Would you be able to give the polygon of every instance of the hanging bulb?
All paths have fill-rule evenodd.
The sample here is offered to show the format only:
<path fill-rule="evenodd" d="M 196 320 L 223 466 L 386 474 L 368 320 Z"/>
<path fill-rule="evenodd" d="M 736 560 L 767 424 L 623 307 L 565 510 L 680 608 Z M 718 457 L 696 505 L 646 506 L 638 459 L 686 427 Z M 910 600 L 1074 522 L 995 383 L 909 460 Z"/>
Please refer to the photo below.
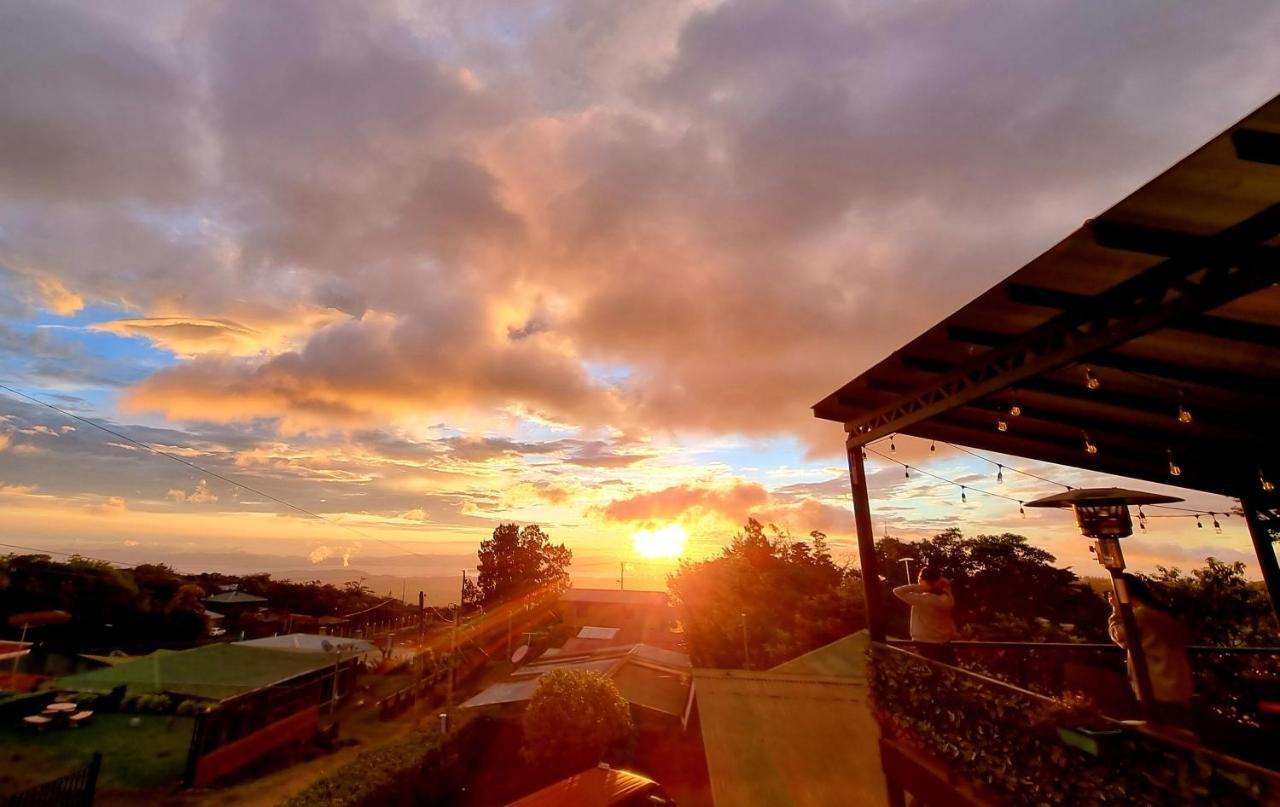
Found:
<path fill-rule="evenodd" d="M 999 432 L 1006 432 L 1008 429 L 1008 424 L 1006 420 L 1002 417 L 998 417 L 996 423 L 996 427 Z"/>
<path fill-rule="evenodd" d="M 1003 466 L 998 464 L 998 470 L 996 478 L 996 483 L 1001 483 L 1004 481 L 1003 474 Z"/>
<path fill-rule="evenodd" d="M 1101 381 L 1091 368 L 1085 367 L 1085 373 L 1086 385 L 1088 389 L 1093 390 L 1099 389 L 1101 385 Z"/>
<path fill-rule="evenodd" d="M 894 440 L 894 436 L 890 436 L 890 449 L 891 453 L 896 453 L 896 446 Z"/>
<path fill-rule="evenodd" d="M 1197 528 L 1202 529 L 1203 529 L 1203 524 L 1200 519 L 1200 515 L 1199 517 L 1198 513 L 1195 517 Z"/>
<path fill-rule="evenodd" d="M 1139 527 L 1141 531 L 1146 532 L 1146 516 L 1141 506 L 1139 506 L 1138 511 L 1138 515 Z"/>
<path fill-rule="evenodd" d="M 909 466 L 904 466 L 904 477 L 910 480 Z"/>
<path fill-rule="evenodd" d="M 1012 417 L 1018 417 L 1022 414 L 1022 410 L 1016 390 L 1014 393 L 1013 400 L 1008 409 L 1008 414 Z"/>
<path fill-rule="evenodd" d="M 1258 467 L 1258 473 L 1261 489 L 1265 492 L 1273 492 L 1275 489 L 1275 485 L 1265 477 L 1262 467 Z"/>
<path fill-rule="evenodd" d="M 1192 420 L 1192 412 L 1179 401 L 1178 404 L 1178 423 L 1190 423 Z"/>
<path fill-rule="evenodd" d="M 1171 476 L 1177 477 L 1182 475 L 1182 470 L 1176 461 L 1172 449 L 1167 449 L 1168 465 L 1168 471 Z"/>
<path fill-rule="evenodd" d="M 1211 512 L 1210 515 L 1212 522 L 1214 528 L 1216 533 L 1221 534 L 1222 532 L 1222 528 L 1220 523 L 1217 518 L 1216 514 Z"/>
<path fill-rule="evenodd" d="M 1022 518 L 1026 517 L 1024 506 L 1022 501 L 1019 501 L 1019 512 Z"/>
<path fill-rule="evenodd" d="M 1096 444 L 1091 441 L 1087 432 L 1082 432 L 1084 450 L 1087 454 L 1094 455 L 1098 453 L 1098 448 Z"/>
<path fill-rule="evenodd" d="M 930 452 L 934 452 L 936 451 L 936 447 L 935 442 L 931 440 L 930 451 Z"/>
<path fill-rule="evenodd" d="M 966 490 L 966 486 L 961 486 L 961 496 L 962 502 L 967 501 Z"/>

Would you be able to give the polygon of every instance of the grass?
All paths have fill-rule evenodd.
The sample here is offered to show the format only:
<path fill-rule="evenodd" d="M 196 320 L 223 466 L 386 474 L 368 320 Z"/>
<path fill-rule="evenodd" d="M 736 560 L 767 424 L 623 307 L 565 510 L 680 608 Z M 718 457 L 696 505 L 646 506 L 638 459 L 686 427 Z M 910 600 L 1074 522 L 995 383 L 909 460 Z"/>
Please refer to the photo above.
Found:
<path fill-rule="evenodd" d="M 184 769 L 194 722 L 193 718 L 120 714 L 98 714 L 91 724 L 77 728 L 53 729 L 34 734 L 17 725 L 0 726 L 0 794 L 22 789 L 50 780 L 88 763 L 95 750 L 104 754 L 99 786 L 126 789 L 168 788 L 178 784 Z M 139 725 L 130 725 L 137 718 Z"/>

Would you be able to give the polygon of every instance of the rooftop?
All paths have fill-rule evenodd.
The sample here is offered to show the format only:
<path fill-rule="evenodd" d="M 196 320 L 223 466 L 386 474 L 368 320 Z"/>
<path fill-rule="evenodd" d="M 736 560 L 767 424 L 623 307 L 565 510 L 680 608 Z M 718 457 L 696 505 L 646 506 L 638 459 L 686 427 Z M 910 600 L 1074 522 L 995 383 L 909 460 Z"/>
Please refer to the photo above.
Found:
<path fill-rule="evenodd" d="M 563 602 L 604 603 L 634 605 L 667 605 L 667 593 L 660 591 L 638 591 L 603 589 L 589 589 L 571 588 L 561 594 L 559 599 Z"/>
<path fill-rule="evenodd" d="M 236 642 L 232 643 L 240 646 L 290 652 L 331 653 L 335 654 L 340 651 L 347 654 L 377 653 L 378 649 L 375 645 L 365 640 L 333 636 L 323 636 L 315 634 L 294 633 Z"/>
<path fill-rule="evenodd" d="M 53 682 L 60 688 L 71 690 L 107 691 L 121 684 L 126 685 L 128 694 L 161 692 L 214 700 L 224 700 L 237 695 L 278 684 L 302 675 L 331 667 L 333 660 L 321 654 L 290 652 L 231 644 L 213 644 L 182 651 L 159 651 L 138 659 L 108 667 L 63 677 Z"/>
<path fill-rule="evenodd" d="M 772 668 L 771 672 L 788 674 L 836 677 L 846 677 L 865 680 L 865 669 L 871 642 L 868 631 L 862 630 L 836 640 L 832 642 Z"/>
<path fill-rule="evenodd" d="M 867 686 L 850 678 L 760 672 L 700 669 L 694 670 L 694 691 L 715 805 L 745 807 L 787 804 L 802 807 L 837 804 L 868 805 L 885 804 L 885 788 L 878 747 L 879 731 L 867 707 Z"/>
<path fill-rule="evenodd" d="M 206 598 L 205 602 L 225 605 L 230 604 L 241 604 L 264 603 L 268 601 L 266 598 L 236 590 L 219 593 Z"/>
<path fill-rule="evenodd" d="M 565 804 L 577 807 L 610 807 L 621 803 L 629 797 L 643 795 L 657 788 L 657 784 L 652 780 L 631 772 L 603 767 L 597 767 L 569 777 L 511 803 L 508 807 L 560 807 Z"/>

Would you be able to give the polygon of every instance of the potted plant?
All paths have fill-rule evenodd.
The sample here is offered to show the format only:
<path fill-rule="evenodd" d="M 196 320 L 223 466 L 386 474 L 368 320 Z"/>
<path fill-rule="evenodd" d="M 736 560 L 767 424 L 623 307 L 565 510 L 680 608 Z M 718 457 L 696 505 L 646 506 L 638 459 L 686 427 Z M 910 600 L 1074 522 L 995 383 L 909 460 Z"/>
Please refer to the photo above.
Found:
<path fill-rule="evenodd" d="M 1094 756 L 1101 756 L 1104 750 L 1114 745 L 1124 733 L 1116 723 L 1107 719 L 1090 699 L 1081 693 L 1068 692 L 1045 711 L 1045 723 L 1053 728 L 1059 738 L 1064 744 Z"/>

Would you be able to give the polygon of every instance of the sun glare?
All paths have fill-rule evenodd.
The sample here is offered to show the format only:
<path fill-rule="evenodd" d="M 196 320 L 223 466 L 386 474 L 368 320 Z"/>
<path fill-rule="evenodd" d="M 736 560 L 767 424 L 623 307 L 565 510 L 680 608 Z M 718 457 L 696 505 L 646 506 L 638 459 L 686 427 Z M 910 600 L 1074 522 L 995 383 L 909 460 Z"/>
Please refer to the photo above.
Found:
<path fill-rule="evenodd" d="M 655 530 L 638 530 L 632 534 L 633 541 L 636 552 L 643 557 L 650 558 L 673 558 L 681 555 L 687 538 L 687 534 L 683 527 L 678 524 L 671 524 Z"/>

